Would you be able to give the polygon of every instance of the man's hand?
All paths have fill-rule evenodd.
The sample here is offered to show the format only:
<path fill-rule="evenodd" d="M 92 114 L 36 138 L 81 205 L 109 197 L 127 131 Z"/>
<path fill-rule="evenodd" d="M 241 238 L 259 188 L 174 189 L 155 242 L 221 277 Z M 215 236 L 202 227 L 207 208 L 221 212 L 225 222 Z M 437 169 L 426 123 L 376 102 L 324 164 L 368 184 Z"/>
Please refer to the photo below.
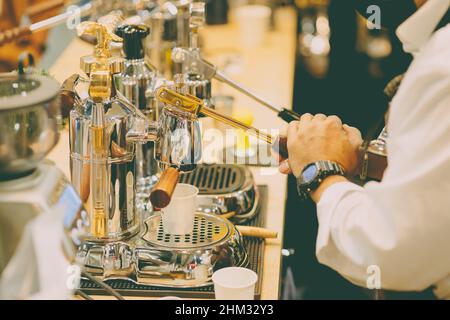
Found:
<path fill-rule="evenodd" d="M 287 138 L 287 143 L 289 155 L 289 159 L 284 161 L 280 165 L 280 170 L 283 174 L 292 172 L 297 178 L 307 164 L 321 160 L 328 160 L 336 162 L 340 164 L 348 175 L 356 174 L 359 164 L 358 150 L 362 143 L 361 133 L 358 129 L 342 124 L 341 120 L 336 116 L 331 116 L 327 117 L 321 113 L 314 116 L 310 114 L 304 114 L 299 121 L 294 121 L 289 124 Z"/>

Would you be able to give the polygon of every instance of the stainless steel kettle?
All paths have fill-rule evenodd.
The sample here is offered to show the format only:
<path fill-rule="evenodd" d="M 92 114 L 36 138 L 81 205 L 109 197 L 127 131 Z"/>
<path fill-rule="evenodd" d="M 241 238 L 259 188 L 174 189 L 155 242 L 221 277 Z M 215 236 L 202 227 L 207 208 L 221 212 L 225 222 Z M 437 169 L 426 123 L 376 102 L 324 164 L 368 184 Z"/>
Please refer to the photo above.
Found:
<path fill-rule="evenodd" d="M 34 71 L 30 68 L 24 68 L 25 60 L 29 58 L 31 67 L 33 62 L 32 56 L 25 54 L 19 58 L 19 71 L 0 75 L 0 180 L 8 180 L 28 174 L 35 169 L 40 162 L 54 146 L 59 139 L 58 126 L 61 122 L 59 91 L 59 85 L 57 81 L 48 75 Z"/>

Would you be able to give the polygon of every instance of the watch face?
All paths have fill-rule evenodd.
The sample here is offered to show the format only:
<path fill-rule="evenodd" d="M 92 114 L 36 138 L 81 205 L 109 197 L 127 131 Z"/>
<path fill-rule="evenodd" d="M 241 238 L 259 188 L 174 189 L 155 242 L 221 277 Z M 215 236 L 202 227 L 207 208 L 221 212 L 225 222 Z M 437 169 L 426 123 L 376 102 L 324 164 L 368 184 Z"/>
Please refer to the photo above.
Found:
<path fill-rule="evenodd" d="M 318 171 L 318 170 L 315 164 L 310 164 L 310 165 L 306 167 L 302 173 L 302 176 L 303 182 L 307 184 L 311 182 L 316 178 Z"/>

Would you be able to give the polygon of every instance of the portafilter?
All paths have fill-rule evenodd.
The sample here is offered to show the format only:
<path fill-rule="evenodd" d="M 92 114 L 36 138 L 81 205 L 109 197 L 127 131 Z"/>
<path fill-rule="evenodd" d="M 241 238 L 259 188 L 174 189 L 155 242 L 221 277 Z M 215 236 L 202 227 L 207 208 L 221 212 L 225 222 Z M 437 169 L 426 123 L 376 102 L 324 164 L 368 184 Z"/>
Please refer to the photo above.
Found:
<path fill-rule="evenodd" d="M 223 114 L 206 106 L 203 100 L 191 95 L 187 93 L 181 93 L 163 86 L 158 89 L 155 96 L 160 102 L 164 103 L 164 111 L 178 114 L 183 113 L 195 118 L 200 115 L 209 117 L 221 122 L 234 128 L 243 130 L 259 139 L 264 141 L 271 145 L 273 149 L 283 157 L 288 159 L 287 145 L 287 141 L 286 137 L 274 137 L 233 118 Z M 150 199 L 153 205 L 158 208 L 164 208 L 169 204 L 174 189 L 179 179 L 179 167 L 175 165 L 176 168 L 168 168 L 162 174 L 159 181 L 154 187 L 150 196 Z M 183 134 L 182 136 L 191 140 L 193 135 Z M 177 132 L 174 128 L 172 128 L 172 132 Z"/>

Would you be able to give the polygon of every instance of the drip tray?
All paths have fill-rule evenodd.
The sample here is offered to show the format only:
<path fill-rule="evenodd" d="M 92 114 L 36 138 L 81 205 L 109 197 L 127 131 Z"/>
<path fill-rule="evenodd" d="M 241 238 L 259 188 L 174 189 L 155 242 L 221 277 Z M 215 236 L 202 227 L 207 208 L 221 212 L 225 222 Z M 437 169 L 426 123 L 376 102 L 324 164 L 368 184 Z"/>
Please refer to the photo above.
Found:
<path fill-rule="evenodd" d="M 194 219 L 194 230 L 192 234 L 180 235 L 166 234 L 164 231 L 162 220 L 159 215 L 155 215 L 145 222 L 148 230 L 143 237 L 144 240 L 153 246 L 160 247 L 164 247 L 182 250 L 182 249 L 191 250 L 200 249 L 204 246 L 210 246 L 219 243 L 227 238 L 230 232 L 228 224 L 220 218 L 216 216 L 202 216 L 196 215 Z M 155 224 L 157 226 L 152 228 Z"/>
<path fill-rule="evenodd" d="M 229 194 L 241 191 L 246 179 L 246 168 L 242 166 L 218 164 L 200 164 L 195 171 L 181 173 L 180 178 L 180 183 L 185 183 L 193 185 L 199 189 L 200 195 L 218 195 Z"/>
<path fill-rule="evenodd" d="M 210 286 L 195 288 L 168 288 L 145 285 L 138 284 L 130 280 L 120 279 L 112 279 L 104 281 L 123 296 L 152 297 L 175 296 L 187 298 L 214 299 L 214 289 L 212 285 Z M 244 237 L 244 244 L 248 253 L 249 267 L 259 275 L 255 290 L 255 298 L 260 300 L 261 294 L 261 289 L 263 269 L 264 253 L 264 240 L 256 238 Z M 259 186 L 262 201 L 259 214 L 255 218 L 245 225 L 263 227 L 267 211 L 267 196 L 268 190 L 267 186 Z M 88 295 L 108 295 L 100 287 L 88 280 L 82 279 L 80 285 L 80 289 Z M 154 241 L 166 240 L 163 238 L 158 239 L 158 234 Z"/>
<path fill-rule="evenodd" d="M 260 195 L 254 180 L 251 170 L 246 166 L 231 164 L 199 164 L 195 171 L 180 174 L 180 183 L 190 184 L 196 186 L 199 190 L 199 194 L 198 198 L 199 204 L 198 211 L 205 213 L 212 213 L 218 215 L 234 212 L 235 214 L 231 220 L 242 224 L 251 219 L 257 214 L 260 204 Z"/>

